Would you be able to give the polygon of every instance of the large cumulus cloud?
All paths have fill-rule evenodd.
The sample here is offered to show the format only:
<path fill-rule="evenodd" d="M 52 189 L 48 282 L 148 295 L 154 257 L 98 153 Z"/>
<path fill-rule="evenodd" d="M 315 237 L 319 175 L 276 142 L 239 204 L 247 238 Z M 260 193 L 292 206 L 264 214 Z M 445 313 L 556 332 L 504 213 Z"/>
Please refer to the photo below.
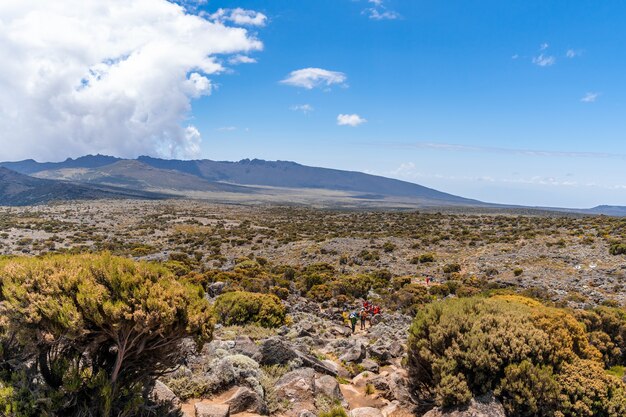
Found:
<path fill-rule="evenodd" d="M 261 49 L 263 44 L 243 28 L 227 26 L 219 21 L 186 12 L 183 7 L 165 0 L 74 0 L 52 1 L 30 0 L 8 0 L 0 2 L 0 138 L 0 159 L 36 158 L 50 160 L 96 152 L 129 157 L 144 153 L 171 157 L 193 157 L 199 154 L 200 132 L 188 122 L 191 100 L 211 93 L 212 85 L 209 77 L 224 70 L 222 65 L 232 53 L 239 55 Z"/>

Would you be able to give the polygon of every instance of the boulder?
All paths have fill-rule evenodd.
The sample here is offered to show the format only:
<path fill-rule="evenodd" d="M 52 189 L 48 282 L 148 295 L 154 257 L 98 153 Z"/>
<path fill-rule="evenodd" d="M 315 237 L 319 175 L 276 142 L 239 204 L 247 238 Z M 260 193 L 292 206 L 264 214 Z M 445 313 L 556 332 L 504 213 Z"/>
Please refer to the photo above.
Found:
<path fill-rule="evenodd" d="M 346 350 L 339 358 L 342 361 L 347 363 L 349 362 L 353 362 L 357 363 L 364 359 L 366 356 L 367 351 L 365 346 L 362 342 L 357 340 L 350 346 Z"/>
<path fill-rule="evenodd" d="M 243 412 L 256 413 L 254 414 L 266 415 L 268 414 L 268 410 L 264 400 L 259 394 L 246 387 L 239 387 L 237 390 L 225 403 L 230 406 L 230 413 L 235 414 Z"/>
<path fill-rule="evenodd" d="M 233 386 L 246 386 L 258 393 L 262 393 L 263 391 L 259 381 L 262 375 L 261 370 L 257 362 L 245 355 L 238 354 L 216 359 L 210 363 L 210 365 L 204 376 L 204 381 L 209 390 L 215 392 L 222 392 Z"/>
<path fill-rule="evenodd" d="M 235 352 L 249 357 L 258 362 L 262 359 L 261 350 L 258 345 L 247 336 L 239 336 L 235 339 L 235 343 L 233 349 Z"/>
<path fill-rule="evenodd" d="M 315 389 L 316 395 L 321 394 L 333 400 L 343 401 L 343 396 L 340 389 L 339 384 L 335 378 L 331 376 L 327 375 L 323 375 L 315 380 Z"/>
<path fill-rule="evenodd" d="M 441 408 L 436 408 L 423 415 L 423 417 L 506 417 L 504 409 L 501 403 L 490 394 L 488 394 L 483 396 L 472 399 L 467 407 L 442 410 Z"/>
<path fill-rule="evenodd" d="M 287 400 L 291 405 L 291 412 L 296 415 L 304 410 L 315 410 L 315 371 L 311 368 L 300 368 L 285 374 L 275 383 L 275 395 L 278 400 Z"/>
<path fill-rule="evenodd" d="M 361 366 L 364 370 L 375 373 L 378 373 L 379 369 L 379 365 L 377 363 L 370 359 L 366 359 L 361 362 Z"/>
<path fill-rule="evenodd" d="M 180 401 L 177 396 L 173 393 L 169 387 L 160 381 L 157 380 L 153 389 L 152 388 L 151 396 L 156 402 L 163 403 L 170 403 L 174 407 L 180 407 Z"/>
<path fill-rule="evenodd" d="M 299 360 L 302 366 L 312 368 L 318 372 L 333 376 L 337 376 L 337 370 L 327 365 L 313 356 L 308 354 L 303 353 L 278 337 L 273 337 L 264 340 L 260 347 L 261 357 L 260 362 L 265 365 L 285 365 L 297 359 Z"/>
<path fill-rule="evenodd" d="M 195 411 L 196 417 L 229 417 L 230 413 L 228 405 L 220 404 L 209 404 L 200 402 L 195 404 Z"/>
<path fill-rule="evenodd" d="M 377 342 L 367 348 L 370 357 L 375 358 L 381 366 L 389 365 L 394 357 L 390 351 L 391 347 L 391 344 L 387 344 L 378 340 Z"/>
<path fill-rule="evenodd" d="M 279 337 L 272 337 L 263 341 L 260 347 L 261 357 L 260 363 L 264 365 L 285 365 L 294 359 L 298 356 L 294 348 L 290 346 Z"/>
<path fill-rule="evenodd" d="M 361 408 L 356 408 L 350 411 L 349 413 L 349 417 L 384 417 L 382 412 L 379 409 L 371 407 L 359 407 Z"/>
<path fill-rule="evenodd" d="M 208 295 L 212 297 L 216 297 L 220 295 L 226 286 L 226 283 L 218 281 L 213 283 L 208 286 L 207 291 Z"/>
<path fill-rule="evenodd" d="M 388 382 L 390 395 L 392 399 L 397 400 L 402 404 L 407 404 L 411 403 L 411 399 L 408 381 L 404 370 L 398 370 L 391 373 L 387 379 Z"/>

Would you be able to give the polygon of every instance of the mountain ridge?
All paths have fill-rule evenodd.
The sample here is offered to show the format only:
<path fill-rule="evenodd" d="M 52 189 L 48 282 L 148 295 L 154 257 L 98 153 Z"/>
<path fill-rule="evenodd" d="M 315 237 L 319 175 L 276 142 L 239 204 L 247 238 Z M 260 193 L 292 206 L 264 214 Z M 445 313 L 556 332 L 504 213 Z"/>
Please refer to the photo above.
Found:
<path fill-rule="evenodd" d="M 601 205 L 587 209 L 576 209 L 552 207 L 536 207 L 490 203 L 454 195 L 410 182 L 353 171 L 308 166 L 291 161 L 268 161 L 260 159 L 243 159 L 239 161 L 214 161 L 209 159 L 187 160 L 165 159 L 142 155 L 134 159 L 129 159 L 97 154 L 84 156 L 59 162 L 38 162 L 32 159 L 12 162 L 0 162 L 0 166 L 33 178 L 92 187 L 90 193 L 83 189 L 77 189 L 79 195 L 107 193 L 127 195 L 134 192 L 139 193 L 137 198 L 155 198 L 156 194 L 163 198 L 176 197 L 204 198 L 208 192 L 215 198 L 224 195 L 256 196 L 260 199 L 276 190 L 300 190 L 313 194 L 309 201 L 315 198 L 314 190 L 325 190 L 332 193 L 324 197 L 328 202 L 339 195 L 345 200 L 365 202 L 369 206 L 393 207 L 396 202 L 403 208 L 436 207 L 463 207 L 493 209 L 523 209 L 593 215 L 626 216 L 626 206 Z M 289 194 L 280 195 L 275 192 L 273 202 L 292 203 Z M 74 194 L 68 189 L 55 185 L 62 196 Z M 153 195 L 140 193 L 158 193 Z"/>

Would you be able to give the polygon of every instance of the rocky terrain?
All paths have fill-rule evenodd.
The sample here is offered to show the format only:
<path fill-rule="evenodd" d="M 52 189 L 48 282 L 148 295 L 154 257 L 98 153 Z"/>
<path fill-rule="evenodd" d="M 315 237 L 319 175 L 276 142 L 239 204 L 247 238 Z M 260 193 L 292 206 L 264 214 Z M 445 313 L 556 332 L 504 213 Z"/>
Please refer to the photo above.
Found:
<path fill-rule="evenodd" d="M 320 305 L 304 298 L 290 298 L 286 302 L 292 323 L 275 330 L 265 330 L 236 327 L 218 327 L 215 340 L 205 346 L 200 353 L 189 357 L 186 364 L 172 374 L 165 377 L 156 390 L 157 396 L 170 399 L 181 408 L 186 416 L 268 415 L 313 416 L 334 406 L 343 406 L 353 417 L 411 415 L 412 405 L 402 364 L 406 351 L 406 339 L 411 317 L 389 311 L 374 317 L 364 331 L 358 329 L 353 335 L 339 308 L 322 309 Z M 201 391 L 212 393 L 208 398 L 194 398 L 194 394 Z M 224 283 L 215 283 L 214 288 L 224 289 Z"/>
<path fill-rule="evenodd" d="M 78 254 L 103 251 L 137 260 L 156 261 L 178 276 L 201 284 L 210 304 L 230 292 L 252 295 L 269 293 L 286 312 L 279 326 L 216 324 L 212 340 L 198 351 L 190 338 L 185 344 L 183 364 L 161 376 L 151 394 L 157 402 L 186 417 L 214 417 L 270 415 L 298 417 L 378 417 L 421 415 L 428 417 L 505 416 L 504 407 L 491 393 L 474 397 L 462 409 L 429 407 L 417 410 L 407 373 L 408 333 L 415 313 L 434 303 L 498 291 L 506 298 L 516 293 L 535 298 L 546 305 L 579 309 L 626 304 L 626 220 L 602 216 L 522 215 L 451 211 L 346 211 L 282 206 L 214 204 L 195 200 L 144 201 L 136 200 L 102 200 L 0 208 L 0 255 Z M 358 310 L 365 298 L 383 306 L 383 314 L 373 317 L 364 331 L 350 332 L 347 313 Z M 619 366 L 610 371 L 623 377 L 623 368 Z"/>
<path fill-rule="evenodd" d="M 593 306 L 606 302 L 625 303 L 626 265 L 623 254 L 611 255 L 611 247 L 621 244 L 626 238 L 626 221 L 619 218 L 545 215 L 475 214 L 402 211 L 339 211 L 292 207 L 224 205 L 195 201 L 109 201 L 105 200 L 29 207 L 0 208 L 0 254 L 31 254 L 104 250 L 138 259 L 165 261 L 177 253 L 185 253 L 195 261 L 191 267 L 201 270 L 214 268 L 227 271 L 234 267 L 237 260 L 251 255 L 268 260 L 271 264 L 298 267 L 317 264 L 329 264 L 341 274 L 357 274 L 385 270 L 395 277 L 407 276 L 420 284 L 428 276 L 440 285 L 449 281 L 462 282 L 476 286 L 510 287 L 528 291 L 536 296 L 575 307 Z"/>

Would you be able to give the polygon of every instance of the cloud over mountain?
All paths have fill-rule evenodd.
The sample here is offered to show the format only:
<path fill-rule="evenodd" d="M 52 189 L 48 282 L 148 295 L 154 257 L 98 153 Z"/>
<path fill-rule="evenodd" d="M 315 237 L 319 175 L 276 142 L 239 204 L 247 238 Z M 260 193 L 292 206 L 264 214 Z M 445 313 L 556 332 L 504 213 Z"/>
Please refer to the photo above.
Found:
<path fill-rule="evenodd" d="M 192 99 L 208 95 L 213 91 L 210 76 L 225 70 L 216 55 L 236 55 L 262 49 L 262 43 L 244 28 L 227 26 L 219 21 L 191 14 L 179 5 L 163 0 L 111 0 L 104 3 L 97 0 L 66 0 L 62 2 L 22 1 L 0 3 L 0 90 L 0 144 L 3 149 L 3 157 L 9 159 L 32 157 L 51 159 L 96 152 L 127 156 L 142 154 L 184 157 L 196 156 L 199 152 L 200 132 L 187 121 Z M 240 11 L 249 17 L 257 15 L 249 11 Z"/>

